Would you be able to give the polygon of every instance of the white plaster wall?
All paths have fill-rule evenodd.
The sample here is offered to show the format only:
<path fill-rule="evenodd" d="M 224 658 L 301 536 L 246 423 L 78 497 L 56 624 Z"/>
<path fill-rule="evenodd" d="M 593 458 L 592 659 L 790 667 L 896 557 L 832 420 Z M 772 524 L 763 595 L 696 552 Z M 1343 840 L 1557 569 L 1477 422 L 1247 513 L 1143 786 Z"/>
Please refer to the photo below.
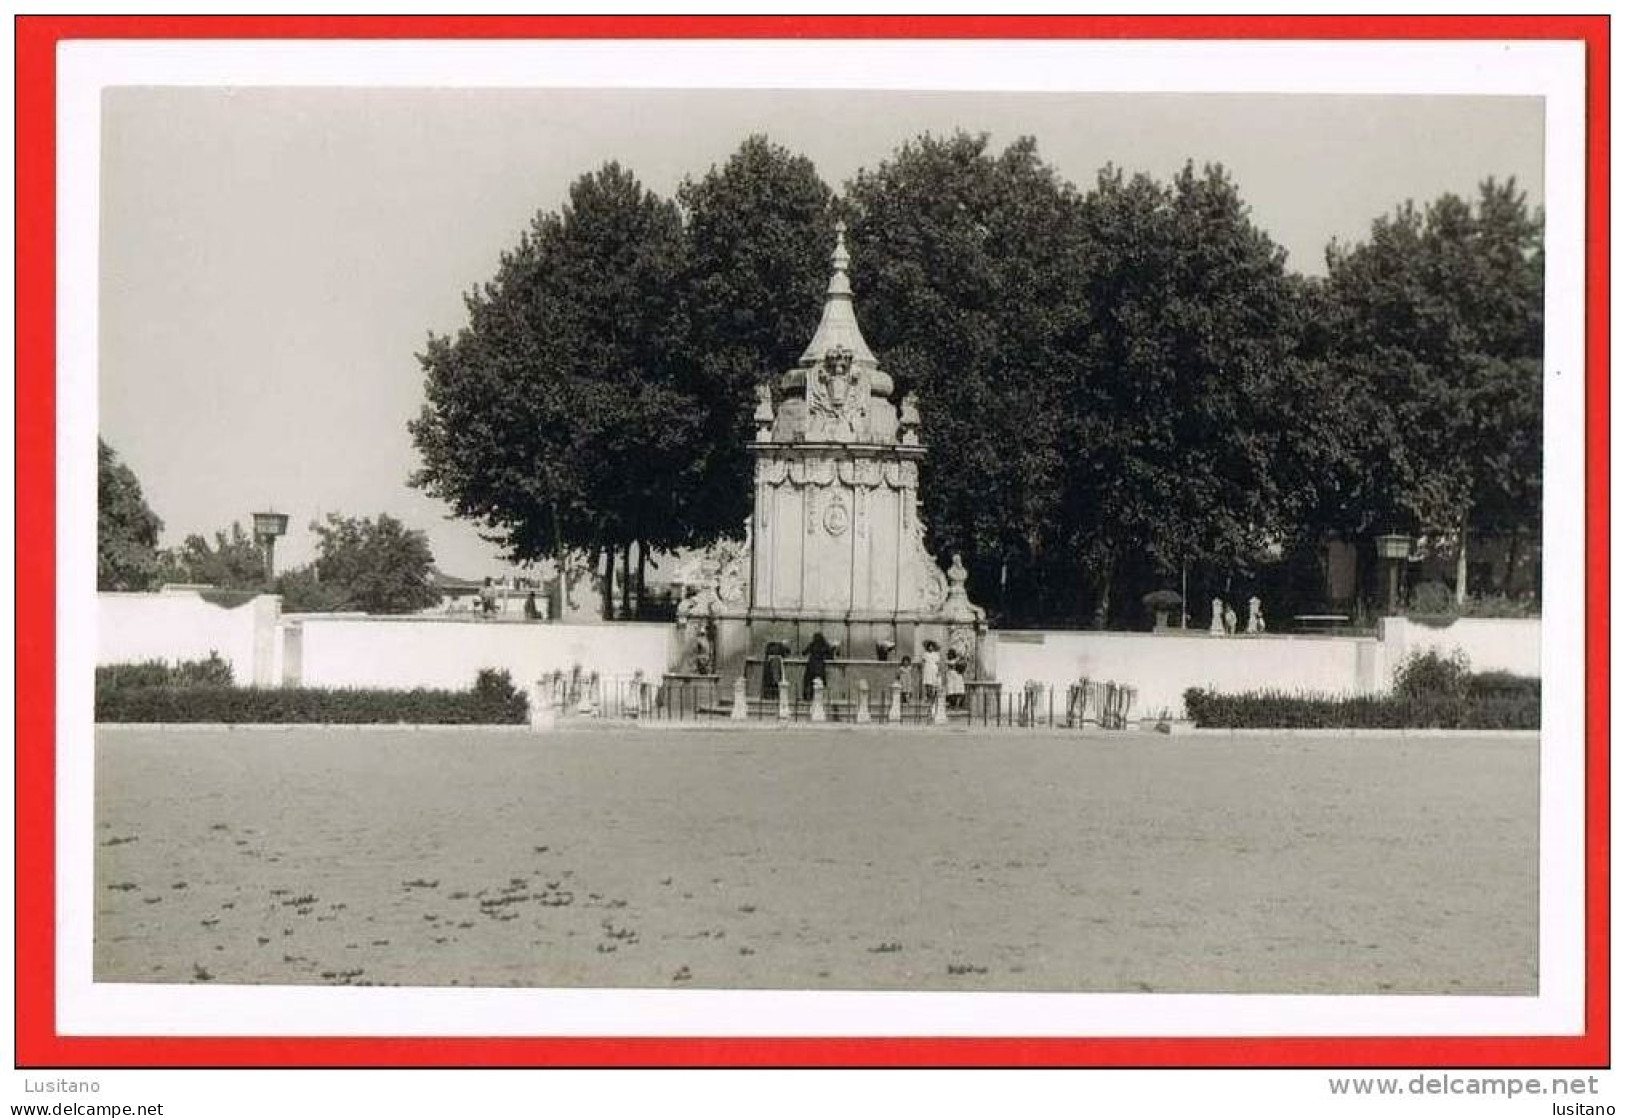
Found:
<path fill-rule="evenodd" d="M 1461 618 L 1444 627 L 1433 627 L 1402 618 L 1389 618 L 1382 621 L 1382 637 L 1391 666 L 1397 666 L 1409 653 L 1433 650 L 1448 656 L 1458 649 L 1467 655 L 1472 671 L 1507 671 L 1518 675 L 1538 678 L 1541 674 L 1541 622 L 1539 618 L 1498 619 L 1480 618 Z"/>
<path fill-rule="evenodd" d="M 213 651 L 231 664 L 237 684 L 269 684 L 275 681 L 275 635 L 280 599 L 265 594 L 235 606 L 218 605 L 205 600 L 198 591 L 177 589 L 153 593 L 99 593 L 98 598 L 98 665 L 164 660 L 171 663 L 205 658 Z"/>
<path fill-rule="evenodd" d="M 574 665 L 609 676 L 629 676 L 639 670 L 655 681 L 667 670 L 675 626 L 659 623 L 515 623 L 416 617 L 394 618 L 338 615 L 289 618 L 283 631 L 298 627 L 298 654 L 284 660 L 288 683 L 322 687 L 467 688 L 482 668 L 506 669 L 521 688 L 553 670 L 569 671 Z"/>
<path fill-rule="evenodd" d="M 1213 637 L 1203 633 L 1038 632 L 996 632 L 995 667 L 1007 695 L 1031 679 L 1058 688 L 1057 704 L 1068 686 L 1081 677 L 1130 685 L 1138 689 L 1137 714 L 1151 717 L 1165 710 L 1177 716 L 1183 715 L 1183 693 L 1190 686 L 1230 692 L 1267 689 L 1341 694 L 1371 692 L 1389 684 L 1382 644 L 1373 638 L 1300 636 Z"/>

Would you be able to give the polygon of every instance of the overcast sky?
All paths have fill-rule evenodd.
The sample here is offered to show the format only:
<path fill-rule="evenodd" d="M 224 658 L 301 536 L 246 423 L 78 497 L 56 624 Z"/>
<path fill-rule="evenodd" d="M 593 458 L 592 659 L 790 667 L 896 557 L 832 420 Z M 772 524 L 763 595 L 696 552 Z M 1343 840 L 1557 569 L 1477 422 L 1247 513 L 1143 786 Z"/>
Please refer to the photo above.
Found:
<path fill-rule="evenodd" d="M 502 571 L 495 549 L 404 481 L 418 463 L 405 424 L 422 406 L 422 376 L 416 357 L 428 332 L 454 332 L 463 322 L 462 292 L 487 278 L 537 210 L 558 208 L 572 179 L 614 157 L 662 195 L 726 157 L 753 131 L 810 157 L 833 188 L 920 132 L 988 131 L 999 148 L 1022 133 L 1037 136 L 1041 156 L 1081 187 L 1107 162 L 1167 178 L 1188 159 L 1226 165 L 1258 223 L 1289 251 L 1289 268 L 1319 274 L 1328 241 L 1360 239 L 1373 218 L 1409 198 L 1426 201 L 1448 190 L 1470 195 L 1484 176 L 1517 176 L 1535 206 L 1542 202 L 1542 106 L 1538 100 L 1502 98 L 1034 94 L 125 88 L 105 95 L 101 225 L 100 431 L 135 471 L 165 526 L 164 544 L 213 531 L 268 505 L 291 515 L 289 537 L 278 549 L 279 568 L 311 558 L 309 522 L 326 512 L 395 515 L 428 533 L 441 569 L 471 578 Z"/>

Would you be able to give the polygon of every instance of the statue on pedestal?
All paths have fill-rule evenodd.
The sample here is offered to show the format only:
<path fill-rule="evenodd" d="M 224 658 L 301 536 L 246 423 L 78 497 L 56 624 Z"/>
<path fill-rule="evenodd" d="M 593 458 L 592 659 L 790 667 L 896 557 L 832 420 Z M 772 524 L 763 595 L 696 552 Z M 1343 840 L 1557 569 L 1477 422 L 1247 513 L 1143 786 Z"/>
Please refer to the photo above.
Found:
<path fill-rule="evenodd" d="M 753 421 L 756 427 L 756 441 L 766 441 L 771 439 L 775 415 L 772 399 L 772 391 L 770 385 L 758 384 L 755 389 L 757 402 L 753 416 Z"/>
<path fill-rule="evenodd" d="M 905 394 L 901 400 L 899 414 L 899 441 L 905 445 L 919 445 L 918 429 L 920 424 L 917 394 L 911 391 Z"/>

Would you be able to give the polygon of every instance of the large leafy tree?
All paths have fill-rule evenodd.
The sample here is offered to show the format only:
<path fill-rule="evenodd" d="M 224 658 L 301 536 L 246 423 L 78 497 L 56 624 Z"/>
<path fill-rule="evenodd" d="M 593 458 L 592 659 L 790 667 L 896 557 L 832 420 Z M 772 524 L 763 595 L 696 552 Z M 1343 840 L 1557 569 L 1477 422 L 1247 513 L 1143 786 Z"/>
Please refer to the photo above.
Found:
<path fill-rule="evenodd" d="M 1473 529 L 1538 534 L 1541 496 L 1541 394 L 1543 359 L 1543 275 L 1542 220 L 1513 181 L 1481 183 L 1476 205 L 1449 194 L 1421 208 L 1409 203 L 1374 223 L 1368 240 L 1355 246 L 1333 246 L 1328 255 L 1327 306 L 1332 317 L 1327 358 L 1333 376 L 1351 385 L 1381 437 L 1371 439 L 1366 453 L 1373 477 L 1358 528 L 1399 528 L 1454 542 L 1458 556 L 1457 598 L 1466 596 L 1466 542 Z"/>
<path fill-rule="evenodd" d="M 706 467 L 694 500 L 684 513 L 697 537 L 734 532 L 749 512 L 749 466 L 746 448 L 754 386 L 769 383 L 794 364 L 817 326 L 834 237 L 833 195 L 810 161 L 757 134 L 748 138 L 725 163 L 682 185 L 678 197 L 684 210 L 687 251 L 685 290 L 691 354 L 708 392 L 703 433 Z"/>
<path fill-rule="evenodd" d="M 432 554 L 425 534 L 384 513 L 375 519 L 332 514 L 310 526 L 317 537 L 316 561 L 278 574 L 270 588 L 283 597 L 283 608 L 290 611 L 361 610 L 373 613 L 403 613 L 423 609 L 438 602 L 439 594 L 432 584 Z M 211 585 L 225 590 L 262 591 L 267 589 L 264 548 L 236 521 L 227 530 L 214 532 L 212 540 L 202 535 L 189 535 L 180 547 L 161 554 L 162 572 L 167 580 Z"/>
<path fill-rule="evenodd" d="M 1070 590 L 1070 557 L 1060 550 L 1064 460 L 1060 409 L 1069 384 L 1083 372 L 1077 355 L 1086 344 L 1091 312 L 1084 295 L 1087 249 L 1081 197 L 1040 159 L 1034 141 L 1022 138 L 1001 152 L 992 151 L 986 135 L 918 137 L 873 171 L 860 172 L 849 185 L 846 202 L 853 216 L 853 282 L 865 334 L 903 390 L 920 394 L 923 436 L 932 450 L 922 490 L 932 546 L 962 551 L 971 571 L 973 592 L 1009 617 L 1042 612 Z M 1000 593 L 1008 574 L 1010 594 Z"/>
<path fill-rule="evenodd" d="M 579 548 L 604 561 L 605 614 L 611 612 L 610 575 L 617 555 L 687 542 L 694 534 L 683 512 L 704 471 L 705 396 L 685 346 L 681 293 L 684 246 L 678 207 L 644 189 L 630 172 L 613 163 L 576 181 L 561 212 L 539 214 L 516 248 L 504 254 L 495 279 L 466 296 L 469 323 L 455 338 L 432 337 L 422 357 L 428 401 L 411 429 L 424 463 L 411 482 L 448 501 L 458 514 L 481 522 L 516 561 L 529 561 Z"/>
<path fill-rule="evenodd" d="M 432 553 L 425 533 L 407 528 L 396 518 L 381 513 L 376 519 L 329 514 L 324 521 L 310 525 L 317 538 L 317 557 L 311 568 L 319 585 L 339 600 L 323 603 L 326 608 L 349 608 L 384 614 L 413 612 L 438 603 L 439 593 L 432 584 Z"/>
<path fill-rule="evenodd" d="M 1083 367 L 1059 413 L 1067 449 L 1065 523 L 1096 593 L 1095 616 L 1102 623 L 1114 613 L 1114 589 L 1140 589 L 1193 565 L 1213 579 L 1248 572 L 1260 551 L 1281 538 L 1296 516 L 1316 500 L 1315 481 L 1337 450 L 1335 430 L 1318 406 L 1321 387 L 1316 370 L 1300 353 L 1306 311 L 1303 289 L 1285 271 L 1285 253 L 1254 225 L 1238 191 L 1222 168 L 1186 166 L 1168 185 L 1107 167 L 1084 203 L 1091 261 L 1084 283 L 1093 325 L 1080 351 Z"/>
<path fill-rule="evenodd" d="M 286 612 L 325 612 L 340 611 L 354 608 L 348 588 L 342 585 L 323 581 L 314 562 L 282 572 L 276 577 L 275 590 L 281 597 L 281 608 Z"/>
<path fill-rule="evenodd" d="M 193 534 L 186 537 L 181 546 L 163 554 L 165 580 L 210 585 L 221 589 L 242 590 L 262 590 L 266 584 L 266 562 L 264 550 L 239 522 L 234 521 L 228 530 L 214 532 L 212 541 L 203 535 Z"/>
<path fill-rule="evenodd" d="M 157 544 L 163 523 L 146 503 L 138 478 L 104 440 L 98 439 L 98 539 L 97 562 L 98 589 L 105 591 L 137 591 L 149 589 L 161 576 L 161 563 Z"/>

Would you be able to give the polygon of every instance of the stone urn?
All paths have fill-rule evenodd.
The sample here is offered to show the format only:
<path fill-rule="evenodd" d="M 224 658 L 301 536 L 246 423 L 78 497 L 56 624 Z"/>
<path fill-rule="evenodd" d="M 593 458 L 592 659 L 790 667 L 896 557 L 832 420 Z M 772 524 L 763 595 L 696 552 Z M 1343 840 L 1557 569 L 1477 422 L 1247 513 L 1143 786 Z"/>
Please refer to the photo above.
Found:
<path fill-rule="evenodd" d="M 1153 632 L 1162 632 L 1169 629 L 1168 619 L 1170 614 L 1180 609 L 1183 604 L 1183 599 L 1179 593 L 1170 589 L 1158 589 L 1143 596 L 1142 603 L 1154 616 Z"/>

